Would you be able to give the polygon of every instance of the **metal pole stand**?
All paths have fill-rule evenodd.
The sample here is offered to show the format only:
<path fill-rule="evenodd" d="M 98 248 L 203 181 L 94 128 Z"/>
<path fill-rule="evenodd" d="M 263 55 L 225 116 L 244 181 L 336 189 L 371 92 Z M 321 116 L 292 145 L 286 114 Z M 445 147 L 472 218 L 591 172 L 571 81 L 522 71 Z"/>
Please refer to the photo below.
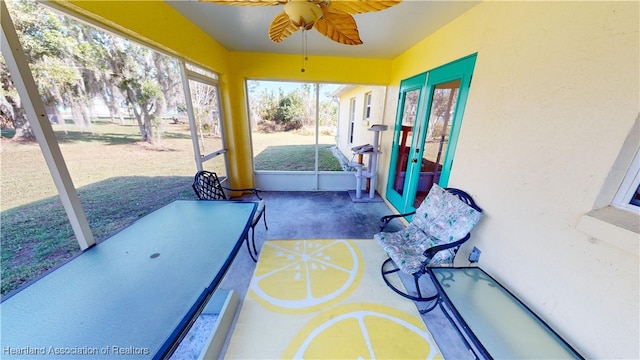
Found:
<path fill-rule="evenodd" d="M 372 125 L 367 131 L 374 131 L 374 138 L 372 146 L 368 144 L 352 148 L 355 154 L 359 154 L 359 160 L 357 163 L 353 162 L 349 164 L 356 168 L 356 198 L 361 199 L 362 178 L 368 180 L 369 199 L 373 199 L 375 195 L 376 180 L 378 161 L 378 156 L 381 152 L 379 148 L 380 131 L 386 131 L 388 126 L 379 124 L 381 125 Z M 362 154 L 368 154 L 368 162 L 367 171 L 363 171 Z"/>

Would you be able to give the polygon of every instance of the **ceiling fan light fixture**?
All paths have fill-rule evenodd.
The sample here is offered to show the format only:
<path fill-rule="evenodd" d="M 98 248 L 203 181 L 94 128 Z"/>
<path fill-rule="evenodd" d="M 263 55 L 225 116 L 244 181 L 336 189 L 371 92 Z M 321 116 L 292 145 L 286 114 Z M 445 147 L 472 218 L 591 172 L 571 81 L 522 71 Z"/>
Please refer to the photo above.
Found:
<path fill-rule="evenodd" d="M 221 4 L 241 6 L 270 6 L 284 4 L 284 11 L 275 16 L 269 27 L 269 39 L 278 44 L 298 30 L 309 30 L 313 28 L 322 35 L 338 43 L 348 45 L 359 45 L 363 43 L 359 36 L 358 28 L 355 20 L 352 15 L 357 14 L 380 11 L 398 4 L 403 0 L 266 0 L 199 0 Z"/>
<path fill-rule="evenodd" d="M 294 0 L 287 2 L 284 6 L 284 11 L 291 20 L 293 24 L 299 28 L 302 28 L 308 30 L 314 26 L 315 22 L 323 17 L 323 12 L 320 6 L 306 0 Z"/>

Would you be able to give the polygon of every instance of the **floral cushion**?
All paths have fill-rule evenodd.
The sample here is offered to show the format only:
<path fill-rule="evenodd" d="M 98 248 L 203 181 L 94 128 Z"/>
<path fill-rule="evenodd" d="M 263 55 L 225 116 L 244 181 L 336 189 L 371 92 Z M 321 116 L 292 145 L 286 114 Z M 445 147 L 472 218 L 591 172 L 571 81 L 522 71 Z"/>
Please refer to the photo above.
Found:
<path fill-rule="evenodd" d="M 382 232 L 374 235 L 374 238 L 395 263 L 404 273 L 411 274 L 418 272 L 422 269 L 426 260 L 424 253 L 427 249 L 437 245 L 446 244 L 459 240 L 466 236 L 482 217 L 482 213 L 470 206 L 453 194 L 434 184 L 425 200 L 421 204 L 408 227 L 400 231 L 393 233 Z M 437 253 L 426 266 L 433 266 L 453 263 L 455 253 L 453 249 L 447 249 Z"/>
<path fill-rule="evenodd" d="M 437 245 L 437 239 L 428 236 L 415 226 L 410 225 L 406 228 L 395 233 L 382 232 L 374 235 L 374 238 L 381 247 L 404 273 L 411 274 L 418 272 L 423 268 L 426 258 L 423 253 L 429 248 Z M 455 253 L 449 249 L 437 253 L 433 258 L 428 265 L 432 266 L 452 263 Z"/>
<path fill-rule="evenodd" d="M 482 213 L 478 211 L 461 200 L 455 195 L 448 192 L 436 184 L 434 184 L 429 193 L 417 210 L 411 222 L 427 234 L 439 240 L 437 244 L 443 244 L 452 242 L 460 239 L 467 235 L 482 217 Z"/>

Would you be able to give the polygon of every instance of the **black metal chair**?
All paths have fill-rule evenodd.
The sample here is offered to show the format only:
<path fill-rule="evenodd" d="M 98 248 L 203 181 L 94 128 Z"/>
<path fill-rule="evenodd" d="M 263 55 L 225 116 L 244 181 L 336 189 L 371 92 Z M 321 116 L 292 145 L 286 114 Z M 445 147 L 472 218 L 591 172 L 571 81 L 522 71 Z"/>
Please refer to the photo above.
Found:
<path fill-rule="evenodd" d="M 420 277 L 427 273 L 427 267 L 451 265 L 460 246 L 470 238 L 470 231 L 482 217 L 482 210 L 466 192 L 453 188 L 444 189 L 435 184 L 416 212 L 385 216 L 381 218 L 381 232 L 392 219 L 413 215 L 411 222 L 405 229 L 393 233 L 382 232 L 375 234 L 374 238 L 390 257 L 382 264 L 381 270 L 384 281 L 392 290 L 406 298 L 419 302 L 430 301 L 437 298 L 437 293 L 432 295 L 423 295 L 420 289 L 419 282 Z M 414 277 L 416 296 L 400 289 L 390 281 L 389 276 L 400 271 Z M 425 313 L 435 308 L 435 301 L 432 306 L 419 312 Z"/>
<path fill-rule="evenodd" d="M 259 195 L 260 190 L 256 188 L 234 189 L 222 186 L 216 173 L 204 170 L 201 170 L 195 176 L 192 186 L 199 200 L 228 200 L 225 191 L 237 191 L 244 192 L 251 191 L 259 200 L 255 214 L 251 222 L 253 252 L 250 250 L 248 234 L 245 238 L 247 244 L 247 248 L 253 261 L 256 262 L 256 257 L 258 254 L 255 243 L 255 227 L 261 218 L 263 219 L 265 227 L 268 231 L 265 212 L 266 208 L 264 200 Z"/>

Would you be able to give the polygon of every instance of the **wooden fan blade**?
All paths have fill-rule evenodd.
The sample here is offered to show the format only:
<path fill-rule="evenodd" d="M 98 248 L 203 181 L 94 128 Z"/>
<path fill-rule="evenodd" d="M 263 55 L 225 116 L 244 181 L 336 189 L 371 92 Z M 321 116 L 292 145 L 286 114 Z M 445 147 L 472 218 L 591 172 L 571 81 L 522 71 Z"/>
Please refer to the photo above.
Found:
<path fill-rule="evenodd" d="M 356 23 L 353 17 L 349 14 L 325 12 L 324 17 L 316 21 L 314 28 L 323 35 L 336 42 L 348 45 L 358 45 L 362 44 L 362 40 L 359 38 L 359 34 Z"/>
<path fill-rule="evenodd" d="M 270 26 L 269 31 L 269 35 L 270 39 L 274 42 L 279 43 L 299 29 L 296 27 L 286 13 L 283 11 L 274 18 Z"/>
<path fill-rule="evenodd" d="M 324 7 L 325 12 L 338 13 L 354 14 L 380 11 L 399 4 L 402 0 L 332 0 L 328 6 Z"/>
<path fill-rule="evenodd" d="M 287 0 L 197 0 L 203 2 L 209 2 L 223 5 L 246 6 L 267 6 L 278 5 L 287 3 Z"/>

